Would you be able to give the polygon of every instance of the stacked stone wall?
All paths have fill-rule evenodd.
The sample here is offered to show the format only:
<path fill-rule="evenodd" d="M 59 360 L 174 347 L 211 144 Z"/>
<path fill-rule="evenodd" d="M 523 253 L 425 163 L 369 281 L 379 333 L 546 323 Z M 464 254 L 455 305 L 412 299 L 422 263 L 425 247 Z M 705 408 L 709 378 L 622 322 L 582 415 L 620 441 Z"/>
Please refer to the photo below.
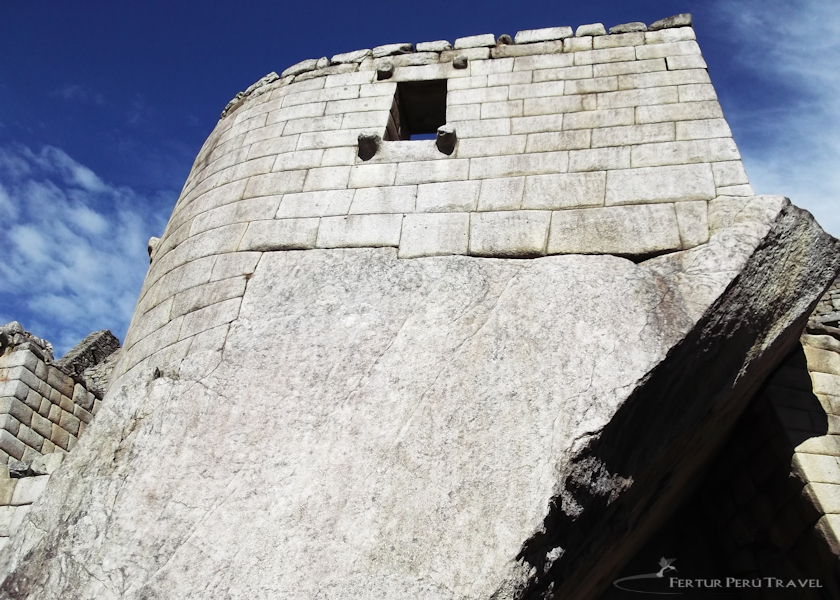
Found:
<path fill-rule="evenodd" d="M 521 258 L 570 253 L 606 253 L 639 258 L 703 245 L 714 231 L 709 202 L 753 195 L 688 19 L 680 17 L 649 31 L 640 23 L 605 31 L 602 26 L 562 27 L 519 32 L 515 42 L 487 34 L 446 42 L 397 44 L 301 62 L 278 75 L 269 75 L 235 98 L 201 150 L 154 255 L 136 311 L 119 371 L 124 372 L 159 352 L 161 364 L 219 345 L 237 314 L 247 281 L 262 252 L 361 247 L 393 247 L 400 258 L 461 254 L 483 257 Z M 394 125 L 395 99 L 399 82 L 446 80 L 446 132 L 458 138 L 452 153 L 439 151 L 436 140 L 385 141 Z M 377 140 L 374 156 L 359 157 L 359 137 Z"/>

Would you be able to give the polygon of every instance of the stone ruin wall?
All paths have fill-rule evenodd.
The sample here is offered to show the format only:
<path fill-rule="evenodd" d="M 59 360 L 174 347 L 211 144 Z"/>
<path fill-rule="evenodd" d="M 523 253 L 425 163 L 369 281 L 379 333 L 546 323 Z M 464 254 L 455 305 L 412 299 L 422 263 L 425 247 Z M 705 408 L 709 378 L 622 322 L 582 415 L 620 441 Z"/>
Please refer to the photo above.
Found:
<path fill-rule="evenodd" d="M 513 44 L 489 35 L 418 44 L 396 44 L 301 63 L 257 83 L 231 103 L 200 152 L 155 253 L 125 346 L 128 355 L 120 368 L 127 371 L 155 353 L 161 365 L 224 339 L 226 324 L 235 320 L 248 277 L 263 251 L 348 247 L 394 247 L 402 258 L 454 254 L 509 258 L 571 253 L 612 253 L 639 258 L 704 244 L 717 224 L 708 218 L 708 203 L 736 203 L 752 192 L 687 16 L 663 22 L 666 28 L 645 32 L 639 23 L 616 28 L 606 36 L 602 26 L 565 27 L 519 32 Z M 458 139 L 452 154 L 443 154 L 433 140 L 386 141 L 395 121 L 395 95 L 401 82 L 446 80 L 446 123 Z M 380 138 L 376 154 L 366 160 L 359 157 L 359 137 Z"/>

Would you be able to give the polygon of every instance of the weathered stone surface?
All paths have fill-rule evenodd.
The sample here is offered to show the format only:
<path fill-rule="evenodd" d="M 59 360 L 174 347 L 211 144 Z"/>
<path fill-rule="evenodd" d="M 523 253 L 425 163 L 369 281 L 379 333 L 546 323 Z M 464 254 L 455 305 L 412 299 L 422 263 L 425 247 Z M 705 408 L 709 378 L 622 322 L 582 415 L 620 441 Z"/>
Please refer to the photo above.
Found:
<path fill-rule="evenodd" d="M 808 215 L 775 197 L 715 201 L 709 210 L 710 238 L 704 245 L 637 264 L 614 256 L 552 256 L 523 261 L 454 256 L 399 259 L 395 248 L 265 252 L 250 277 L 239 312 L 216 344 L 197 345 L 183 360 L 162 359 L 156 380 L 150 362 L 128 371 L 113 385 L 94 424 L 57 472 L 0 559 L 7 597 L 40 599 L 213 597 L 499 599 L 545 596 L 550 585 L 559 598 L 593 598 L 635 544 L 623 523 L 650 530 L 683 482 L 691 479 L 772 365 L 796 341 L 818 281 L 828 284 L 837 268 L 837 242 L 821 232 Z M 335 221 L 334 235 L 353 235 L 344 217 L 324 217 Z M 446 214 L 462 228 L 467 215 Z M 607 546 L 615 561 L 602 562 Z"/>
<path fill-rule="evenodd" d="M 671 28 L 684 27 L 691 27 L 693 23 L 691 13 L 682 13 L 677 15 L 676 15 L 659 20 L 651 24 L 648 29 L 652 31 Z"/>

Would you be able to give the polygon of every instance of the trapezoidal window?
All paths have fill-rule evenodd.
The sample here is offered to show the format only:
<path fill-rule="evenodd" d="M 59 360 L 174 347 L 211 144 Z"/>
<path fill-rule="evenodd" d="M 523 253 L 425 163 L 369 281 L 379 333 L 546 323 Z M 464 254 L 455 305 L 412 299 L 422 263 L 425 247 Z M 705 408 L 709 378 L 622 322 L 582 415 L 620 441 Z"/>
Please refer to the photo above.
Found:
<path fill-rule="evenodd" d="M 389 118 L 384 140 L 388 141 L 422 139 L 434 139 L 438 128 L 446 123 L 446 97 L 447 89 L 446 80 L 399 82 Z"/>

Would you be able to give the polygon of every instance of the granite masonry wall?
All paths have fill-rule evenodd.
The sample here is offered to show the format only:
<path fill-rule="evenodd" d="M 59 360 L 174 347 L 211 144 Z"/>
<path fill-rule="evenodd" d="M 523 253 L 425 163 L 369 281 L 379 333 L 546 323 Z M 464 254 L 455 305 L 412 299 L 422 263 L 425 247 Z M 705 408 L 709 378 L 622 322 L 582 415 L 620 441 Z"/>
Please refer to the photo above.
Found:
<path fill-rule="evenodd" d="M 605 30 L 601 24 L 525 31 L 509 36 L 478 35 L 447 42 L 395 44 L 306 61 L 264 78 L 239 95 L 228 106 L 198 156 L 161 240 L 153 246 L 152 260 L 119 368 L 125 372 L 158 351 L 161 364 L 224 339 L 226 324 L 236 318 L 246 282 L 263 251 L 393 246 L 400 258 L 461 254 L 485 257 L 523 258 L 566 253 L 606 253 L 638 258 L 689 248 L 707 241 L 710 233 L 709 204 L 753 195 L 699 49 L 689 15 L 681 15 L 650 26 L 634 22 Z M 399 87 L 418 82 L 439 82 L 446 90 L 432 99 L 446 116 L 434 139 L 408 139 L 406 110 L 412 88 Z"/>

